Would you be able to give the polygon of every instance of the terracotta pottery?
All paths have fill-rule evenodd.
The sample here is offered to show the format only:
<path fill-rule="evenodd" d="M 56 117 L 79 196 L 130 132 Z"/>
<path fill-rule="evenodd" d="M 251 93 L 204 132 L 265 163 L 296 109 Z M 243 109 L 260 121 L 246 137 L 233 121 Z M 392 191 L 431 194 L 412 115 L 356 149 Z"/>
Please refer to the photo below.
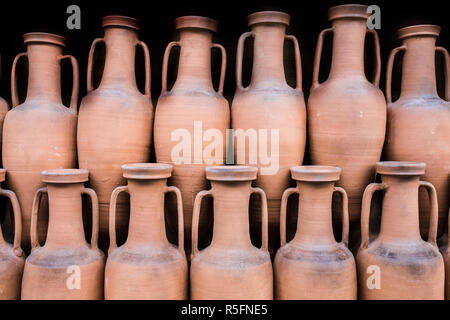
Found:
<path fill-rule="evenodd" d="M 449 55 L 446 49 L 441 47 L 436 47 L 436 40 L 439 35 L 440 27 L 432 25 L 419 25 L 403 28 L 398 31 L 398 36 L 403 45 L 392 51 L 388 62 L 387 77 L 388 124 L 385 151 L 386 160 L 424 161 L 427 165 L 427 169 L 423 179 L 432 183 L 437 189 L 439 209 L 438 237 L 444 233 L 446 219 L 449 207 L 450 181 L 450 104 L 449 100 L 450 84 L 450 66 Z M 398 52 L 404 52 L 402 70 L 401 94 L 399 99 L 393 102 L 391 92 L 392 69 L 395 57 Z M 443 54 L 445 58 L 446 90 L 446 101 L 438 96 L 436 87 L 435 56 L 436 52 Z M 426 192 L 420 191 L 420 219 L 421 233 L 424 238 L 428 232 L 429 218 L 429 204 Z"/>
<path fill-rule="evenodd" d="M 136 19 L 119 16 L 108 16 L 103 18 L 103 26 L 105 30 L 104 38 L 94 39 L 89 55 L 87 78 L 87 95 L 81 102 L 77 135 L 79 167 L 90 171 L 90 185 L 98 193 L 100 209 L 100 248 L 106 250 L 108 243 L 108 224 L 110 195 L 115 188 L 127 182 L 122 176 L 121 165 L 125 163 L 146 162 L 150 161 L 150 152 L 152 133 L 153 110 L 150 94 L 150 61 L 148 48 L 138 37 L 139 23 Z M 104 71 L 99 87 L 94 90 L 92 79 L 93 59 L 96 45 L 102 42 L 105 44 L 106 54 Z M 116 217 L 117 234 L 119 242 L 123 242 L 127 232 L 128 210 L 129 202 L 127 197 L 120 197 L 117 202 Z M 143 94 L 138 90 L 135 73 L 135 57 L 136 47 L 142 47 L 145 58 L 145 93 Z"/>
<path fill-rule="evenodd" d="M 268 250 L 268 216 L 266 195 L 262 189 L 250 187 L 252 182 L 257 177 L 257 168 L 248 166 L 218 166 L 206 168 L 206 176 L 211 182 L 211 189 L 207 191 L 201 191 L 195 199 L 192 224 L 192 249 L 190 277 L 190 287 L 191 299 L 198 300 L 260 300 L 273 299 L 273 275 L 270 257 Z M 208 247 L 200 251 L 198 249 L 198 229 L 202 199 L 208 196 L 212 197 L 214 204 L 214 216 L 213 235 L 211 243 Z M 249 201 L 251 194 L 258 194 L 261 200 L 262 216 L 262 248 L 257 248 L 251 244 L 249 229 Z"/>
<path fill-rule="evenodd" d="M 177 187 L 168 187 L 166 183 L 172 172 L 172 166 L 167 164 L 128 164 L 122 166 L 124 176 L 128 181 L 128 185 L 116 188 L 111 195 L 110 224 L 110 249 L 105 271 L 105 298 L 118 300 L 129 299 L 156 299 L 163 300 L 187 298 L 187 263 L 184 250 L 184 229 L 181 193 Z M 115 233 L 115 207 L 118 195 L 122 192 L 129 192 L 131 201 L 130 223 L 128 237 L 124 245 L 117 248 Z M 179 227 L 178 240 L 178 248 L 169 243 L 166 236 L 164 214 L 164 195 L 169 192 L 175 193 L 178 200 L 178 223 Z"/>
<path fill-rule="evenodd" d="M 446 285 L 445 283 L 446 289 L 446 299 L 449 300 L 450 300 L 450 236 L 447 236 L 448 238 L 447 248 L 444 254 L 444 258 L 446 271 L 445 270 L 446 277 L 445 275 L 446 281 Z M 450 225 L 450 209 L 448 215 L 449 227 Z M 447 229 L 450 230 L 450 227 Z"/>
<path fill-rule="evenodd" d="M 0 300 L 15 300 L 20 299 L 20 292 L 22 276 L 25 259 L 24 254 L 20 246 L 22 229 L 21 212 L 19 203 L 15 193 L 9 190 L 5 190 L 0 187 L 0 195 L 9 199 L 13 208 L 14 218 L 14 242 L 12 245 L 5 241 L 3 237 L 1 226 L 0 227 Z M 0 169 L 0 182 L 6 181 L 5 180 L 6 169 Z"/>
<path fill-rule="evenodd" d="M 27 46 L 27 51 L 16 56 L 12 68 L 11 81 L 12 103 L 13 108 L 7 114 L 4 122 L 2 154 L 4 167 L 8 173 L 8 186 L 17 194 L 22 212 L 23 231 L 22 238 L 22 246 L 27 253 L 30 247 L 30 226 L 33 197 L 35 190 L 42 186 L 41 172 L 49 168 L 71 168 L 76 167 L 76 135 L 78 88 L 78 65 L 76 59 L 71 55 L 61 55 L 65 44 L 65 38 L 53 34 L 41 33 L 29 33 L 24 35 L 24 42 Z M 60 62 L 68 58 L 72 62 L 73 74 L 73 87 L 70 108 L 63 106 L 61 98 L 61 87 Z M 29 70 L 27 96 L 25 102 L 19 105 L 16 77 L 16 64 L 21 57 L 27 57 Z M 45 237 L 47 226 L 47 201 L 41 207 L 40 220 L 38 224 L 38 235 L 41 242 Z"/>
<path fill-rule="evenodd" d="M 226 132 L 230 125 L 230 113 L 228 103 L 222 94 L 225 76 L 226 60 L 226 51 L 221 45 L 212 43 L 213 34 L 217 29 L 217 21 L 205 17 L 191 16 L 186 16 L 175 19 L 176 28 L 180 33 L 180 40 L 169 43 L 164 55 L 162 77 L 162 92 L 157 105 L 155 117 L 155 149 L 157 162 L 172 164 L 174 168 L 169 184 L 177 186 L 182 192 L 185 227 L 185 245 L 188 256 L 191 245 L 191 232 L 192 210 L 195 197 L 198 192 L 208 187 L 207 181 L 205 177 L 205 166 L 225 164 Z M 168 90 L 167 85 L 167 73 L 169 57 L 171 49 L 176 46 L 180 46 L 180 54 L 177 77 L 172 89 Z M 211 52 L 212 48 L 219 48 L 222 54 L 222 64 L 219 87 L 217 91 L 213 88 L 211 72 Z M 200 238 L 202 238 L 211 222 L 211 206 L 207 202 L 203 208 L 200 223 Z M 172 229 L 176 229 L 177 223 L 176 216 L 176 200 L 173 196 L 168 198 L 168 220 Z"/>
<path fill-rule="evenodd" d="M 8 103 L 1 97 L 0 98 L 0 146 L 1 148 L 2 138 L 3 124 L 5 116 L 9 109 Z M 1 161 L 1 154 L 0 157 L 0 166 L 2 162 Z M 0 55 L 0 60 L 1 60 L 1 56 Z M 0 62 L 0 67 L 1 65 L 1 61 Z"/>
<path fill-rule="evenodd" d="M 297 182 L 297 187 L 288 189 L 284 192 L 281 204 L 280 223 L 281 247 L 277 252 L 274 263 L 275 285 L 275 298 L 286 300 L 348 300 L 357 298 L 357 281 L 355 261 L 352 254 L 347 247 L 349 230 L 348 203 L 347 195 L 344 189 L 334 186 L 340 175 L 341 169 L 336 167 L 320 166 L 291 167 L 292 178 Z M 286 209 L 289 195 L 299 194 L 299 206 L 297 231 L 292 241 L 286 244 Z M 334 191 L 340 193 L 342 197 L 343 217 L 342 243 L 336 243 L 333 233 L 331 204 Z"/>
<path fill-rule="evenodd" d="M 330 8 L 328 12 L 332 27 L 321 32 L 317 42 L 312 89 L 308 102 L 308 122 L 309 148 L 312 164 L 317 165 L 332 165 L 342 168 L 341 178 L 337 184 L 345 189 L 348 194 L 351 231 L 359 227 L 361 199 L 365 187 L 374 177 L 374 165 L 380 158 L 384 142 L 386 125 L 386 104 L 383 93 L 378 89 L 380 74 L 380 54 L 378 37 L 375 30 L 368 30 L 366 24 L 368 15 L 366 5 L 342 5 Z M 329 34 L 333 34 L 333 47 L 331 69 L 327 82 L 319 83 L 319 68 L 324 36 Z M 364 48 L 366 33 L 372 34 L 375 41 L 375 51 L 376 63 L 373 84 L 368 81 L 364 72 Z"/>
<path fill-rule="evenodd" d="M 425 173 L 425 163 L 409 162 L 378 162 L 376 166 L 383 182 L 370 184 L 365 190 L 362 202 L 361 220 L 362 242 L 357 257 L 360 298 L 369 300 L 378 299 L 388 300 L 401 299 L 429 299 L 436 300 L 444 298 L 444 263 L 436 243 L 438 212 L 436 191 L 432 184 L 424 181 L 420 181 L 420 177 Z M 374 241 L 370 241 L 369 236 L 370 205 L 374 191 L 384 191 L 380 233 Z M 419 228 L 419 187 L 425 188 L 429 194 L 431 211 L 428 241 L 422 240 Z"/>
<path fill-rule="evenodd" d="M 26 259 L 22 285 L 22 299 L 27 300 L 66 300 L 80 299 L 87 300 L 103 298 L 103 288 L 104 254 L 97 247 L 99 222 L 98 201 L 95 191 L 84 187 L 84 183 L 88 180 L 88 171 L 83 169 L 56 169 L 42 172 L 42 181 L 48 186 L 37 191 L 34 199 L 31 226 L 31 242 L 32 250 L 30 256 Z M 45 244 L 41 247 L 38 241 L 36 226 L 40 198 L 44 193 L 48 193 L 49 203 L 49 219 L 48 232 Z M 92 235 L 90 245 L 86 241 L 82 217 L 82 194 L 89 196 L 92 203 Z"/>
<path fill-rule="evenodd" d="M 244 33 L 239 39 L 237 53 L 236 73 L 237 91 L 232 104 L 232 127 L 237 138 L 234 147 L 236 164 L 257 165 L 260 171 L 255 184 L 266 192 L 268 202 L 269 226 L 269 248 L 272 254 L 279 246 L 279 225 L 280 203 L 283 191 L 290 186 L 289 167 L 301 165 L 304 156 L 306 137 L 306 112 L 304 98 L 302 91 L 302 76 L 300 54 L 297 40 L 294 36 L 285 34 L 285 29 L 289 24 L 290 16 L 284 12 L 264 11 L 249 15 L 247 19 L 252 31 Z M 283 45 L 286 39 L 293 42 L 295 52 L 297 83 L 296 88 L 292 88 L 287 84 L 284 72 L 283 57 Z M 248 87 L 242 87 L 242 63 L 245 40 L 250 37 L 254 38 L 253 68 L 251 81 Z M 254 228 L 260 225 L 260 209 L 257 205 L 260 201 L 254 201 L 251 206 L 251 221 Z M 258 154 L 257 143 L 265 143 L 267 150 L 263 157 Z M 253 132 L 254 141 L 246 141 L 246 135 L 251 139 Z M 267 164 L 266 157 L 271 157 L 271 161 Z M 264 136 L 259 130 L 265 131 Z"/>

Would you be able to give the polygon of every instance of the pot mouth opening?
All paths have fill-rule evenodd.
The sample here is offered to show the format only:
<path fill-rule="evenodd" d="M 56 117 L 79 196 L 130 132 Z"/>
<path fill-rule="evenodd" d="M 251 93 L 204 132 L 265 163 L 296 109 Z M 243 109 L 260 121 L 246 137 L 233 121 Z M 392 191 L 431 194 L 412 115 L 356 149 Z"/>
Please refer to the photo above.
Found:
<path fill-rule="evenodd" d="M 175 19 L 175 26 L 176 30 L 185 29 L 187 28 L 202 29 L 208 30 L 213 32 L 217 32 L 218 26 L 218 21 L 214 19 L 206 17 L 200 16 L 182 16 Z"/>
<path fill-rule="evenodd" d="M 206 173 L 206 179 L 214 181 L 248 181 L 255 180 L 258 172 L 258 168 L 254 166 L 227 165 L 229 166 L 210 166 L 205 169 Z"/>
<path fill-rule="evenodd" d="M 0 182 L 1 182 L 5 181 L 6 177 L 6 169 L 2 168 L 0 168 Z"/>
<path fill-rule="evenodd" d="M 51 44 L 63 47 L 63 49 L 66 45 L 66 38 L 62 36 L 50 33 L 40 32 L 31 32 L 23 35 L 24 42 L 25 44 L 34 43 L 44 43 Z"/>
<path fill-rule="evenodd" d="M 398 30 L 397 31 L 397 35 L 400 40 L 410 37 L 424 36 L 439 37 L 439 36 L 441 29 L 439 26 L 430 24 L 424 24 L 420 25 L 415 25 L 402 28 Z"/>
<path fill-rule="evenodd" d="M 356 4 L 346 4 L 342 5 L 334 6 L 328 9 L 328 20 L 333 21 L 339 19 L 349 18 L 356 19 L 362 19 L 366 20 L 371 16 L 367 12 L 368 5 Z"/>
<path fill-rule="evenodd" d="M 299 166 L 291 167 L 291 175 L 293 180 L 301 181 L 322 182 L 330 182 L 339 180 L 342 169 L 338 167 L 333 166 L 308 165 L 310 166 Z"/>
<path fill-rule="evenodd" d="M 102 18 L 102 27 L 121 27 L 128 28 L 139 31 L 141 30 L 140 23 L 141 25 L 140 20 L 131 17 L 118 15 L 110 15 Z"/>
<path fill-rule="evenodd" d="M 50 169 L 42 172 L 42 181 L 46 183 L 79 183 L 88 181 L 89 171 L 85 169 Z"/>
<path fill-rule="evenodd" d="M 376 173 L 383 175 L 396 175 L 415 176 L 419 176 L 425 174 L 426 163 L 422 162 L 398 161 L 382 161 L 376 163 Z"/>
<path fill-rule="evenodd" d="M 140 179 L 144 180 L 151 179 L 163 179 L 171 177 L 173 166 L 169 164 L 161 163 L 133 163 L 131 164 L 126 164 L 122 165 L 123 177 L 127 179 Z"/>
<path fill-rule="evenodd" d="M 289 26 L 290 20 L 290 15 L 284 12 L 278 11 L 260 11 L 250 14 L 247 18 L 247 22 L 249 27 L 258 24 L 270 23 L 277 24 L 282 24 L 286 26 L 286 27 Z"/>

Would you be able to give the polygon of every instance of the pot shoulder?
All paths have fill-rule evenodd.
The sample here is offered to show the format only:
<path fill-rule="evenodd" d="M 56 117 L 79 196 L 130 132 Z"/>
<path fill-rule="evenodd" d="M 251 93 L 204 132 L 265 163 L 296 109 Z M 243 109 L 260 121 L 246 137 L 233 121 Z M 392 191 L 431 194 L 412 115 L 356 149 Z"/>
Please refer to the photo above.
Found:
<path fill-rule="evenodd" d="M 39 268 L 55 268 L 59 269 L 74 265 L 82 266 L 96 264 L 100 261 L 103 261 L 105 256 L 100 250 L 94 250 L 87 246 L 76 247 L 70 248 L 71 247 L 51 248 L 44 245 L 43 247 L 39 247 L 34 250 L 26 260 L 26 264 L 31 264 Z"/>

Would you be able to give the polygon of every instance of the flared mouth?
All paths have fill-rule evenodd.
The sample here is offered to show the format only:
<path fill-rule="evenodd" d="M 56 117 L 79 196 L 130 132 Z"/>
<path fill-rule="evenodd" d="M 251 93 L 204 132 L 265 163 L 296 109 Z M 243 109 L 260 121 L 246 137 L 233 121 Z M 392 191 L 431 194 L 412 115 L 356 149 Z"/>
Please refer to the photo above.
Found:
<path fill-rule="evenodd" d="M 323 182 L 338 181 L 340 178 L 341 168 L 332 166 L 318 166 L 312 165 L 310 166 L 301 166 L 291 167 L 291 173 L 292 179 L 298 181 L 312 181 Z"/>
<path fill-rule="evenodd" d="M 213 32 L 217 32 L 218 25 L 218 21 L 215 20 L 211 18 L 200 16 L 183 16 L 175 19 L 175 28 L 178 30 L 186 28 L 190 28 L 205 29 Z"/>
<path fill-rule="evenodd" d="M 1 168 L 0 171 L 0 182 L 1 182 L 5 181 L 6 177 L 6 169 Z"/>
<path fill-rule="evenodd" d="M 88 181 L 89 171 L 85 169 L 52 169 L 50 170 L 46 170 L 42 172 L 42 181 L 46 183 L 79 183 Z"/>
<path fill-rule="evenodd" d="M 107 27 L 121 27 L 133 29 L 139 31 L 141 30 L 140 23 L 138 19 L 130 17 L 117 15 L 109 15 L 111 16 L 106 16 L 102 18 L 102 25 L 104 28 Z"/>
<path fill-rule="evenodd" d="M 248 181 L 255 180 L 257 176 L 258 168 L 250 166 L 212 166 L 206 168 L 206 176 L 208 180 L 217 181 Z"/>
<path fill-rule="evenodd" d="M 397 175 L 418 176 L 423 175 L 425 172 L 426 164 L 423 162 L 396 161 L 395 161 L 387 161 L 383 162 L 376 162 L 376 173 L 383 175 Z"/>
<path fill-rule="evenodd" d="M 247 18 L 248 26 L 252 26 L 258 24 L 268 23 L 281 24 L 288 26 L 290 21 L 290 15 L 286 13 L 278 11 L 260 11 L 249 15 Z"/>
<path fill-rule="evenodd" d="M 135 163 L 133 164 L 126 164 L 122 165 L 122 169 L 124 178 L 129 179 L 165 179 L 171 177 L 172 169 L 173 169 L 172 165 L 168 164 L 160 163 Z"/>
<path fill-rule="evenodd" d="M 23 35 L 24 42 L 25 44 L 34 43 L 44 43 L 56 45 L 63 47 L 67 46 L 66 45 L 66 39 L 65 37 L 54 34 L 41 32 L 30 32 L 32 33 L 27 33 Z"/>
<path fill-rule="evenodd" d="M 424 24 L 422 25 L 415 25 L 402 28 L 398 30 L 397 31 L 398 38 L 401 40 L 409 37 L 424 36 L 439 37 L 439 36 L 441 29 L 439 26 L 435 25 L 428 24 Z"/>
<path fill-rule="evenodd" d="M 340 5 L 332 7 L 328 9 L 328 20 L 331 21 L 338 19 L 348 18 L 359 19 L 366 19 L 370 16 L 367 12 L 368 5 L 354 4 L 347 4 L 343 5 Z"/>

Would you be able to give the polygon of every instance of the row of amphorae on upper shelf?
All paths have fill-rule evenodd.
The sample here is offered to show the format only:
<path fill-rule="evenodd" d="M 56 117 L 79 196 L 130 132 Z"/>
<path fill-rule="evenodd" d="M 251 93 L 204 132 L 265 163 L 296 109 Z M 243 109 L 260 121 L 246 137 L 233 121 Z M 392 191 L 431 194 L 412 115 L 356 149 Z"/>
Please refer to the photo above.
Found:
<path fill-rule="evenodd" d="M 449 57 L 447 51 L 435 44 L 441 28 L 431 25 L 411 26 L 398 31 L 402 45 L 392 51 L 387 64 L 387 106 L 383 94 L 378 88 L 381 66 L 377 33 L 366 28 L 367 6 L 345 5 L 328 9 L 332 27 L 321 32 L 317 44 L 312 88 L 308 104 L 308 122 L 302 89 L 300 54 L 296 37 L 284 34 L 290 18 L 282 12 L 258 12 L 247 17 L 251 30 L 239 37 L 236 66 L 237 91 L 230 109 L 222 94 L 225 72 L 226 53 L 221 45 L 212 43 L 212 36 L 217 27 L 217 21 L 202 17 L 179 17 L 175 26 L 180 32 L 180 40 L 169 43 L 163 59 L 162 92 L 157 104 L 154 122 L 150 96 L 150 64 L 148 48 L 138 38 L 139 25 L 135 19 L 118 16 L 104 17 L 105 37 L 94 41 L 90 50 L 87 77 L 89 94 L 83 99 L 77 117 L 78 69 L 75 57 L 63 55 L 64 38 L 51 34 L 31 33 L 24 35 L 27 52 L 18 55 L 13 63 L 11 84 L 13 108 L 7 113 L 4 121 L 2 154 L 8 187 L 17 194 L 22 212 L 22 246 L 27 253 L 30 248 L 30 232 L 34 192 L 43 186 L 41 172 L 45 170 L 80 167 L 89 171 L 89 184 L 99 197 L 99 245 L 104 251 L 109 246 L 110 197 L 115 188 L 126 183 L 120 167 L 124 164 L 149 162 L 152 131 L 157 162 L 174 165 L 169 184 L 180 188 L 184 221 L 184 243 L 187 253 L 191 251 L 191 223 L 195 196 L 210 185 L 205 175 L 205 166 L 224 164 L 227 154 L 227 129 L 233 128 L 237 138 L 234 145 L 235 160 L 240 164 L 257 164 L 259 171 L 255 184 L 266 192 L 268 207 L 268 248 L 273 254 L 280 245 L 280 210 L 282 194 L 291 184 L 289 169 L 302 164 L 307 136 L 312 164 L 337 166 L 343 169 L 338 185 L 347 191 L 350 233 L 356 240 L 361 238 L 359 225 L 364 188 L 375 178 L 375 162 L 380 160 L 384 144 L 384 160 L 426 162 L 427 168 L 424 178 L 436 187 L 438 205 L 430 206 L 425 189 L 420 192 L 420 230 L 423 237 L 437 233 L 437 237 L 443 237 L 449 204 L 450 146 L 449 103 L 437 96 L 434 61 L 436 51 L 445 56 L 446 100 L 449 92 Z M 68 58 L 73 64 L 74 83 L 70 109 L 62 105 L 60 93 L 60 62 Z M 283 68 L 283 42 L 292 41 L 295 49 L 297 84 L 295 90 L 286 84 Z M 329 79 L 323 83 L 317 82 L 323 38 L 328 34 L 333 35 L 333 56 Z M 18 106 L 15 69 L 19 58 L 25 56 L 29 62 L 29 81 L 26 101 Z M 119 195 L 116 202 L 115 223 L 119 244 L 126 240 L 129 214 L 127 198 Z M 404 51 L 401 97 L 392 103 L 390 91 L 392 68 L 395 54 Z M 242 59 L 245 40 L 251 36 L 254 42 L 252 81 L 248 87 L 243 87 L 241 79 Z M 364 40 L 369 32 L 375 41 L 376 61 L 373 83 L 368 82 L 364 74 Z M 96 45 L 102 42 L 106 45 L 105 67 L 100 85 L 94 90 L 92 83 L 93 57 Z M 135 46 L 141 46 L 144 50 L 146 82 L 144 95 L 138 91 L 134 73 Z M 198 224 L 198 238 L 204 239 L 212 223 L 212 202 L 206 199 L 201 207 Z M 218 91 L 214 89 L 211 82 L 210 57 L 212 47 L 222 51 L 222 69 Z M 175 46 L 180 46 L 180 59 L 176 82 L 170 91 L 166 85 L 170 51 Z M 175 234 L 179 224 L 177 196 L 171 193 L 167 197 L 168 230 Z M 46 236 L 48 204 L 43 194 L 38 216 L 36 236 L 42 243 Z M 255 230 L 261 230 L 261 203 L 256 196 L 250 204 L 250 225 Z M 379 253 L 389 258 L 400 249 L 392 236 L 393 249 L 384 241 Z M 413 222 L 393 233 L 400 239 L 410 239 L 408 232 L 414 232 Z M 3 224 L 6 238 L 12 239 L 13 221 L 11 215 L 6 215 Z M 420 276 L 412 269 L 407 269 L 408 284 Z M 336 217 L 342 217 L 341 203 L 336 197 Z M 408 253 L 423 259 L 422 251 Z M 414 198 L 404 210 L 414 208 Z M 406 219 L 405 212 L 395 212 L 402 219 Z M 438 210 L 438 219 L 429 213 Z M 416 297 L 409 288 L 404 293 Z M 243 134 L 250 136 L 246 144 Z M 398 226 L 392 221 L 393 231 Z M 220 255 L 215 260 L 222 262 Z"/>

